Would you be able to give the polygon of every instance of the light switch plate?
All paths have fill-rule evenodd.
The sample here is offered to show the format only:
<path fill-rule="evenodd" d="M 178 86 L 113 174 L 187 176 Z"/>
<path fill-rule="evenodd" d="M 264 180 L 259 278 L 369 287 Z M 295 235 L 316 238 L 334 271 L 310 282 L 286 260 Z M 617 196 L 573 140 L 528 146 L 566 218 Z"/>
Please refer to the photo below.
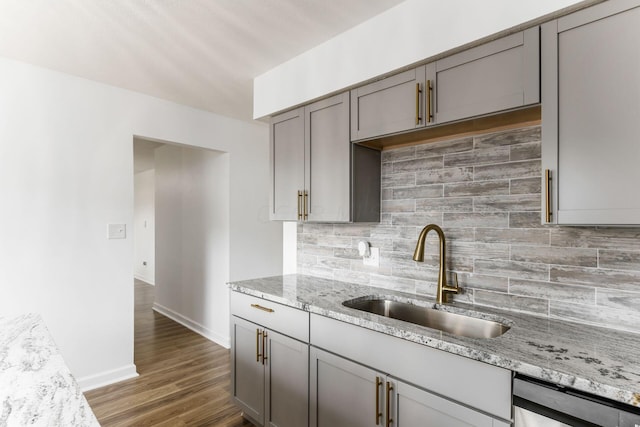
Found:
<path fill-rule="evenodd" d="M 108 224 L 108 239 L 125 239 L 126 237 L 126 224 Z"/>
<path fill-rule="evenodd" d="M 363 261 L 364 265 L 379 267 L 379 248 L 375 248 L 371 247 L 370 250 L 370 256 L 368 257 L 363 257 Z"/>

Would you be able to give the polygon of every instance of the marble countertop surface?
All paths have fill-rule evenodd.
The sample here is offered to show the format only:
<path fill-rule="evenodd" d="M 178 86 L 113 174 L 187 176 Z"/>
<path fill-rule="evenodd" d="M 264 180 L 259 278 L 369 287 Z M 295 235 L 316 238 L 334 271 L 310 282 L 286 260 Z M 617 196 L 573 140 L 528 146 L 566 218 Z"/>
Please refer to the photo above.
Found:
<path fill-rule="evenodd" d="M 435 304 L 432 300 L 401 292 L 301 275 L 285 275 L 230 283 L 230 289 L 377 331 L 500 367 L 529 376 L 631 405 L 640 408 L 640 334 L 626 332 L 517 313 L 458 303 L 441 306 L 448 311 L 474 311 L 474 316 L 503 321 L 511 327 L 503 336 L 487 339 L 467 338 L 345 307 L 343 301 L 366 296 L 386 296 L 419 304 Z"/>
<path fill-rule="evenodd" d="M 100 426 L 95 416 L 61 356 L 40 316 L 32 314 L 10 318 L 0 317 L 0 426 L 38 426 L 49 427 Z"/>

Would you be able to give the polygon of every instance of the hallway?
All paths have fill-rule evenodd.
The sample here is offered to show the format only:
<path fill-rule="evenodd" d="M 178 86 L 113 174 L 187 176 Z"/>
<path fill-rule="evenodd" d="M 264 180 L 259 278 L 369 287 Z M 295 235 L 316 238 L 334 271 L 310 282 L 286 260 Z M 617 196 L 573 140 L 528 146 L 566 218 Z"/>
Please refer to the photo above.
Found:
<path fill-rule="evenodd" d="M 135 350 L 134 357 L 139 377 L 87 392 L 85 395 L 102 426 L 216 426 L 235 427 L 252 425 L 241 418 L 239 410 L 231 404 L 229 391 L 230 379 L 229 351 L 152 310 L 155 287 L 135 279 Z"/>

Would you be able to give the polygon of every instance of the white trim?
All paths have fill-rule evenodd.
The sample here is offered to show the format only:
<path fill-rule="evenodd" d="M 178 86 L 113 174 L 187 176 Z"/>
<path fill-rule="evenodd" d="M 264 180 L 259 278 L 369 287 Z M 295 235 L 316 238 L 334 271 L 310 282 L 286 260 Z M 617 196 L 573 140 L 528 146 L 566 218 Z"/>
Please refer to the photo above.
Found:
<path fill-rule="evenodd" d="M 139 374 L 137 373 L 135 364 L 131 364 L 120 368 L 118 368 L 93 375 L 82 377 L 77 379 L 77 382 L 82 391 L 84 392 L 105 386 L 118 382 L 137 377 Z"/>
<path fill-rule="evenodd" d="M 148 284 L 155 286 L 155 282 L 153 280 L 149 280 L 149 279 L 143 276 L 138 274 L 134 274 L 134 278 L 142 281 Z"/>
<path fill-rule="evenodd" d="M 228 349 L 230 348 L 230 341 L 228 336 L 223 336 L 210 330 L 204 326 L 172 310 L 157 303 L 153 303 L 153 310 L 171 319 L 204 337 Z"/>

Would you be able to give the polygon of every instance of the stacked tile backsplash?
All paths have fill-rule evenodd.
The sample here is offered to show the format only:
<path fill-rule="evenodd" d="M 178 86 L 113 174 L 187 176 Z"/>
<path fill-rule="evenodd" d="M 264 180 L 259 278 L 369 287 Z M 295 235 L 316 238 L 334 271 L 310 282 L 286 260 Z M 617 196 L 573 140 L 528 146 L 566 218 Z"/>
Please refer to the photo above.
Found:
<path fill-rule="evenodd" d="M 382 199 L 381 222 L 373 224 L 322 224 L 302 223 L 298 225 L 298 269 L 300 273 L 408 292 L 433 297 L 438 273 L 438 241 L 435 233 L 430 233 L 427 239 L 424 263 L 413 262 L 412 256 L 419 233 L 426 224 L 434 223 L 443 227 L 447 240 L 447 270 L 457 273 L 463 293 L 455 296 L 456 300 L 574 321 L 640 332 L 640 228 L 564 227 L 540 225 L 541 194 L 540 125 L 518 129 L 388 150 L 382 152 Z M 360 240 L 369 241 L 373 247 L 380 248 L 380 267 L 364 266 L 356 248 Z"/>

